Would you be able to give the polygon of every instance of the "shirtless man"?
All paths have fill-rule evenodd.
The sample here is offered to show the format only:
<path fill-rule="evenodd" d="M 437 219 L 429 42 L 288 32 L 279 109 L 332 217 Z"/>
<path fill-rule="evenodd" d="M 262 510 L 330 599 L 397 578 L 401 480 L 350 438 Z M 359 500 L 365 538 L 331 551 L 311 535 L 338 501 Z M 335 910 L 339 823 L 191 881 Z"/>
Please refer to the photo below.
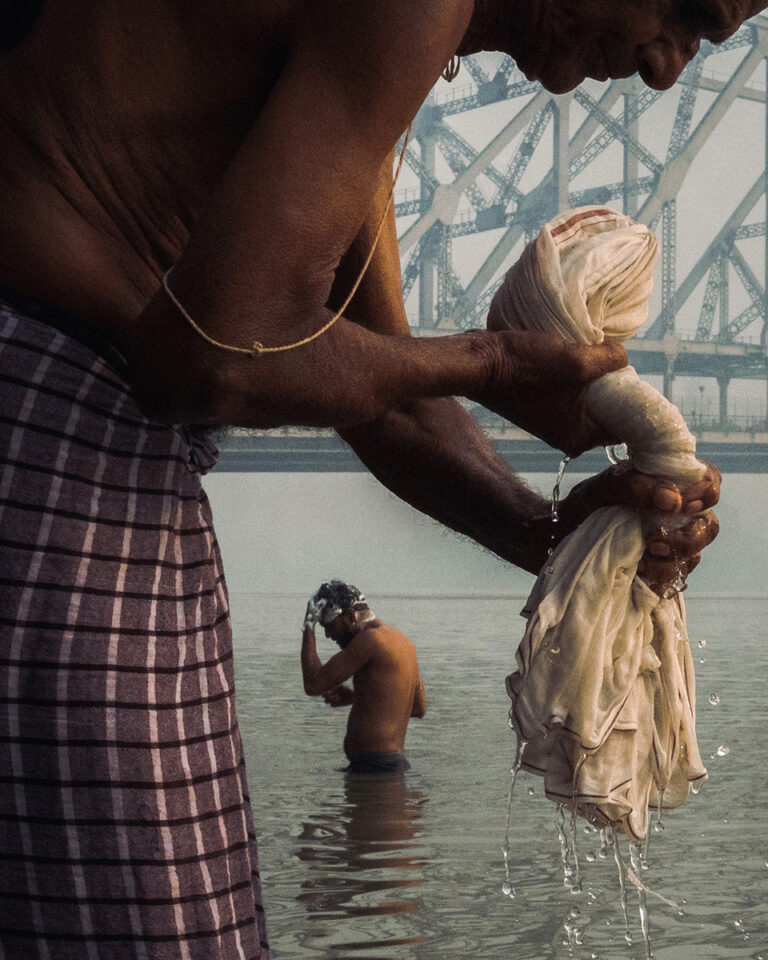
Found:
<path fill-rule="evenodd" d="M 267 956 L 254 838 L 234 704 L 229 619 L 220 561 L 200 475 L 215 459 L 210 445 L 189 424 L 333 426 L 384 484 L 407 502 L 507 559 L 535 573 L 549 546 L 549 503 L 514 477 L 454 396 L 476 399 L 571 455 L 610 439 L 585 415 L 585 384 L 627 361 L 622 347 L 572 345 L 541 334 L 473 331 L 450 337 L 410 338 L 401 292 L 394 214 L 388 202 L 395 145 L 453 55 L 501 49 L 550 91 L 567 91 L 585 79 L 640 75 L 652 88 L 669 88 L 704 38 L 718 43 L 765 5 L 762 0 L 262 0 L 0 0 L 0 374 L 4 382 L 0 431 L 2 534 L 0 609 L 9 711 L 0 730 L 2 850 L 7 867 L 0 872 L 0 948 L 10 955 L 132 958 L 153 953 L 199 960 Z M 577 488 L 560 507 L 562 536 L 599 505 L 620 503 L 694 515 L 718 502 L 718 473 L 682 492 L 630 471 L 610 469 Z M 647 539 L 644 575 L 660 584 L 690 570 L 718 530 L 713 514 Z M 374 255 L 351 301 L 343 307 L 380 232 Z"/>
<path fill-rule="evenodd" d="M 343 749 L 349 761 L 348 773 L 377 773 L 403 771 L 411 767 L 403 753 L 407 727 L 410 717 L 422 718 L 426 710 L 424 687 L 419 673 L 415 647 L 409 638 L 377 618 L 358 589 L 337 579 L 323 584 L 308 603 L 302 638 L 301 661 L 305 694 L 320 695 L 333 707 L 351 706 Z M 341 647 L 341 651 L 323 664 L 316 653 L 315 626 L 319 621 L 326 635 Z M 344 683 L 353 677 L 353 688 Z"/>

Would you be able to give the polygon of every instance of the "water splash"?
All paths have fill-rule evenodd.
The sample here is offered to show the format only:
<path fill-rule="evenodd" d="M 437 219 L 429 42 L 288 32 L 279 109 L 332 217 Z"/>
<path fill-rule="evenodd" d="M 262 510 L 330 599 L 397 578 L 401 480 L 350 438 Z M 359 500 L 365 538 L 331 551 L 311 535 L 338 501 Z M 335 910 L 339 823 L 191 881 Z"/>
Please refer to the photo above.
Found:
<path fill-rule="evenodd" d="M 712 706 L 716 706 L 720 704 L 720 696 L 714 692 L 709 694 L 708 701 Z"/>
<path fill-rule="evenodd" d="M 722 757 L 727 756 L 730 752 L 730 748 L 724 745 L 722 745 L 717 748 L 716 753 L 717 757 Z"/>
<path fill-rule="evenodd" d="M 568 946 L 569 958 L 574 956 L 573 949 L 574 945 L 583 942 L 583 933 L 578 924 L 578 919 L 580 916 L 580 911 L 578 907 L 573 907 L 569 912 L 564 921 L 563 926 L 566 932 L 567 938 L 565 942 Z"/>
<path fill-rule="evenodd" d="M 512 885 L 509 863 L 509 842 L 513 793 L 517 776 L 522 765 L 523 756 L 527 741 L 517 737 L 516 750 L 514 763 L 510 773 L 510 781 L 507 804 L 505 832 L 504 841 L 502 847 L 502 852 L 504 860 L 505 880 L 502 886 L 502 893 L 512 899 L 517 895 Z"/>

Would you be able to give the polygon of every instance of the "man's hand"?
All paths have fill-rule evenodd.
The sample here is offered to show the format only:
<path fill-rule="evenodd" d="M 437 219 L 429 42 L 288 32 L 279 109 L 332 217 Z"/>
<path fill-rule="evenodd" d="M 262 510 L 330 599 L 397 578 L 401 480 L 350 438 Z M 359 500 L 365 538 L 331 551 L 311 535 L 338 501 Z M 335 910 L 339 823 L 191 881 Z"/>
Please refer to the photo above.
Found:
<path fill-rule="evenodd" d="M 496 345 L 499 354 L 493 360 L 498 373 L 493 382 L 470 397 L 489 409 L 569 455 L 575 456 L 597 445 L 615 442 L 617 438 L 607 437 L 604 430 L 586 414 L 586 388 L 590 382 L 610 372 L 626 366 L 627 356 L 623 347 L 616 343 L 593 345 L 574 344 L 549 334 L 503 330 L 498 330 Z"/>
<path fill-rule="evenodd" d="M 563 533 L 569 532 L 598 507 L 615 504 L 627 506 L 645 512 L 656 512 L 660 518 L 660 526 L 647 537 L 645 552 L 638 566 L 638 573 L 659 595 L 663 595 L 680 578 L 684 579 L 699 564 L 701 551 L 715 539 L 719 531 L 718 521 L 711 509 L 720 499 L 721 473 L 714 464 L 707 463 L 707 470 L 702 479 L 681 490 L 672 483 L 633 471 L 627 464 L 618 464 L 576 485 L 559 507 Z M 675 522 L 663 524 L 665 515 Z M 683 517 L 691 517 L 687 523 L 679 523 Z"/>
<path fill-rule="evenodd" d="M 307 629 L 314 630 L 315 626 L 319 620 L 322 611 L 326 604 L 325 599 L 317 599 L 313 596 L 308 602 L 306 608 L 303 629 Z"/>
<path fill-rule="evenodd" d="M 324 702 L 334 708 L 352 705 L 354 699 L 354 692 L 352 688 L 341 684 L 326 692 L 324 696 Z"/>

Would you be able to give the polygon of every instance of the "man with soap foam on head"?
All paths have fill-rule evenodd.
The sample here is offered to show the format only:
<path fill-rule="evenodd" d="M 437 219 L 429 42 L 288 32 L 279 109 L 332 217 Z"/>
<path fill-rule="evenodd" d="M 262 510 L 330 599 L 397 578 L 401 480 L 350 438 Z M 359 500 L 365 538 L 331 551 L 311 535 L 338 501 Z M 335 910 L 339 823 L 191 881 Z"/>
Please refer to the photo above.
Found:
<path fill-rule="evenodd" d="M 410 765 L 403 752 L 408 723 L 411 717 L 423 718 L 426 708 L 425 695 L 413 642 L 399 631 L 381 621 L 370 608 L 364 596 L 356 587 L 339 580 L 324 582 L 308 602 L 303 629 L 301 660 L 305 693 L 322 696 L 331 707 L 351 706 L 344 743 L 350 773 L 388 773 L 408 770 Z M 340 651 L 323 664 L 317 653 L 314 627 L 318 623 L 323 627 L 327 637 L 339 645 Z M 353 686 L 344 683 L 352 677 Z"/>

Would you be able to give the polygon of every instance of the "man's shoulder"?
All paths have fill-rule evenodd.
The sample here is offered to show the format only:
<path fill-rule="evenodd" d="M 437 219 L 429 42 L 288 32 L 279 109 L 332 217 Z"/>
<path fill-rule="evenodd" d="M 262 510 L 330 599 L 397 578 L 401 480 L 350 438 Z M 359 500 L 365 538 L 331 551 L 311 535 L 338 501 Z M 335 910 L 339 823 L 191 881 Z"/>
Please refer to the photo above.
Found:
<path fill-rule="evenodd" d="M 412 642 L 406 635 L 396 628 L 382 621 L 378 621 L 365 627 L 359 636 L 360 639 L 372 645 L 377 645 L 387 648 L 400 647 L 404 645 L 413 646 Z"/>

